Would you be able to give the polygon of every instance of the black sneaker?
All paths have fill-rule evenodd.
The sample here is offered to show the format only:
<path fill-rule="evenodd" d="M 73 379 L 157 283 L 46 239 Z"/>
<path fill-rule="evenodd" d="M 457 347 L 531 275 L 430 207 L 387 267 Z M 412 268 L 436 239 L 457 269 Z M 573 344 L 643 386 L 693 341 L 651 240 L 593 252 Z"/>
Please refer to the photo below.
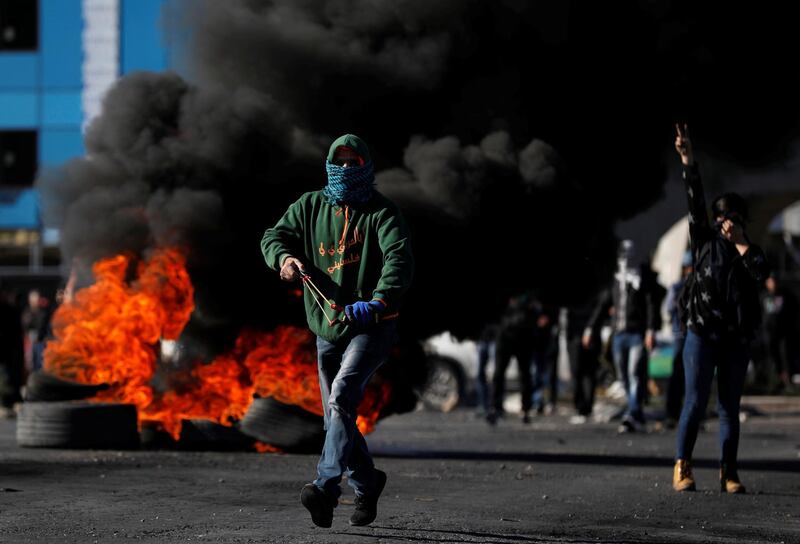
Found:
<path fill-rule="evenodd" d="M 311 514 L 312 521 L 317 526 L 327 528 L 332 527 L 333 511 L 338 502 L 330 497 L 325 491 L 313 484 L 306 484 L 301 491 L 301 503 Z"/>
<path fill-rule="evenodd" d="M 491 425 L 495 425 L 499 419 L 504 417 L 506 415 L 503 411 L 495 409 L 491 409 L 486 416 L 487 422 Z"/>
<path fill-rule="evenodd" d="M 355 526 L 366 526 L 373 522 L 377 516 L 377 502 L 385 486 L 387 479 L 386 472 L 375 469 L 375 488 L 371 493 L 356 497 L 354 501 L 355 506 L 355 510 L 349 521 L 350 525 Z"/>

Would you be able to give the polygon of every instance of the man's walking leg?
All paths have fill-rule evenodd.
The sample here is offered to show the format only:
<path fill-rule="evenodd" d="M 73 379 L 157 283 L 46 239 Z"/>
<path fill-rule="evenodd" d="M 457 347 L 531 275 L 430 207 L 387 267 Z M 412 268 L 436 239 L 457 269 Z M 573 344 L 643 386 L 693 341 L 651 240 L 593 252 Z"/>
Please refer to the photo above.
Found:
<path fill-rule="evenodd" d="M 387 479 L 386 473 L 375 468 L 364 438 L 356 428 L 353 447 L 350 456 L 348 475 L 348 483 L 356 490 L 355 509 L 348 523 L 355 526 L 362 526 L 370 524 L 377 516 L 377 502 L 385 486 Z"/>
<path fill-rule="evenodd" d="M 372 522 L 377 514 L 377 502 L 385 484 L 386 474 L 375 469 L 364 439 L 356 425 L 358 407 L 362 399 L 365 387 L 374 373 L 385 361 L 395 340 L 394 324 L 380 324 L 368 333 L 357 335 L 349 343 L 343 354 L 341 365 L 332 383 L 328 402 L 329 420 L 325 443 L 318 468 L 319 477 L 315 484 L 324 488 L 327 480 L 339 482 L 343 473 L 349 474 L 349 483 L 356 491 L 355 511 L 349 522 L 354 525 L 366 525 Z"/>
<path fill-rule="evenodd" d="M 309 510 L 314 524 L 321 527 L 332 527 L 333 510 L 338 504 L 338 498 L 341 492 L 339 484 L 341 479 L 341 474 L 329 473 L 322 475 L 318 469 L 317 480 L 313 483 L 304 486 L 301 492 L 301 502 L 305 508 Z M 324 428 L 329 431 L 331 422 L 329 402 L 333 381 L 339 369 L 344 349 L 321 338 L 317 338 L 318 372 L 324 419 Z"/>

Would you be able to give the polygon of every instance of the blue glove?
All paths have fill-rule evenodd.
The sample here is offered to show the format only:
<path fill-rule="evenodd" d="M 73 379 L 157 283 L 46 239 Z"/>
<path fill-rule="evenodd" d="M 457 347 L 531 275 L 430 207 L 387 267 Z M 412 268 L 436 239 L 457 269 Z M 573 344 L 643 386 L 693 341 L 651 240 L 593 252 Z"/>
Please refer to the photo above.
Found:
<path fill-rule="evenodd" d="M 376 321 L 379 314 L 383 311 L 384 307 L 380 302 L 374 300 L 369 302 L 359 301 L 345 307 L 345 314 L 347 318 L 361 325 L 367 325 Z"/>

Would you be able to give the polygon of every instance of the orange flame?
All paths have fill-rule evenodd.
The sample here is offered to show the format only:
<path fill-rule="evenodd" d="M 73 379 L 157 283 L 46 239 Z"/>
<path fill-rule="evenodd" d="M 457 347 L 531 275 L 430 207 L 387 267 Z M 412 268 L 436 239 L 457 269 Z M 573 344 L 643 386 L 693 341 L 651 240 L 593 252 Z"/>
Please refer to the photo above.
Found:
<path fill-rule="evenodd" d="M 278 448 L 262 442 L 256 442 L 254 445 L 254 449 L 260 453 L 283 453 L 283 451 Z"/>
<path fill-rule="evenodd" d="M 93 400 L 132 403 L 138 407 L 140 421 L 158 421 L 175 439 L 179 437 L 182 420 L 204 418 L 229 426 L 243 417 L 256 394 L 299 406 L 321 416 L 322 410 L 312 334 L 307 330 L 283 325 L 270 332 L 243 330 L 231 351 L 216 357 L 210 364 L 198 364 L 189 370 L 167 374 L 171 387 L 164 391 L 154 390 L 152 381 L 159 364 L 157 347 L 160 339 L 178 339 L 194 309 L 193 296 L 194 290 L 185 267 L 185 257 L 176 249 L 161 249 L 137 264 L 135 280 L 127 281 L 133 257 L 120 255 L 99 261 L 93 267 L 96 283 L 78 292 L 72 301 L 66 302 L 56 311 L 53 322 L 54 340 L 48 343 L 44 356 L 45 369 L 57 375 L 84 383 L 108 383 L 112 386 Z M 370 384 L 359 409 L 358 426 L 364 434 L 373 431 L 381 409 L 389 401 L 391 386 L 385 383 Z M 257 447 L 258 451 L 275 451 L 266 444 Z"/>

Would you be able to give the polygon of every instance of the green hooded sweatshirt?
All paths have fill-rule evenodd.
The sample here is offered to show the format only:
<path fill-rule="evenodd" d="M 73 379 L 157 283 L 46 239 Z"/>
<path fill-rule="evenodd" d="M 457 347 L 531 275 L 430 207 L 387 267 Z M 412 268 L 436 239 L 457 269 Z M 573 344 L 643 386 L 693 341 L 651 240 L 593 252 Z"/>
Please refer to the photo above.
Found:
<path fill-rule="evenodd" d="M 365 162 L 369 162 L 371 160 L 368 148 L 362 139 L 355 135 L 349 134 L 345 134 L 336 139 L 331 145 L 327 157 L 327 161 L 332 162 L 336 151 L 338 147 L 347 147 L 358 153 Z"/>
<path fill-rule="evenodd" d="M 341 207 L 330 204 L 320 190 L 303 194 L 286 212 L 274 227 L 266 230 L 261 242 L 261 248 L 267 265 L 278 272 L 286 258 L 291 256 L 300 260 L 314 283 L 328 300 L 337 306 L 336 311 L 323 299 L 321 309 L 315 300 L 310 286 L 304 287 L 304 298 L 307 321 L 312 332 L 332 343 L 363 331 L 358 325 L 341 322 L 344 306 L 360 300 L 379 300 L 386 306 L 380 317 L 387 320 L 396 317 L 404 294 L 411 282 L 414 267 L 407 226 L 396 205 L 376 191 L 370 200 L 356 209 L 348 206 Z M 337 140 L 332 147 L 343 144 Z"/>

